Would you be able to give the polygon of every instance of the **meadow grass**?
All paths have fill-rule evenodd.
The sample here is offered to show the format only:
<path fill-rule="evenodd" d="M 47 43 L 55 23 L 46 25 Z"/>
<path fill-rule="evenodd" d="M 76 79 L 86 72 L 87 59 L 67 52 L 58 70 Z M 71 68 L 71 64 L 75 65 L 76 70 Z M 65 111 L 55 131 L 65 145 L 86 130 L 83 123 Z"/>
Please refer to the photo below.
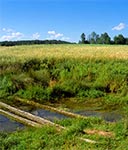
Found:
<path fill-rule="evenodd" d="M 14 132 L 13 134 L 9 134 L 5 133 L 4 134 L 0 134 L 0 146 L 1 150 L 6 150 L 4 149 L 12 150 L 16 149 L 17 150 L 43 150 L 41 149 L 48 150 L 81 150 L 85 149 L 90 150 L 102 150 L 106 149 L 111 150 L 122 150 L 120 149 L 128 150 L 127 141 L 127 129 L 124 125 L 124 121 L 117 124 L 107 124 L 103 121 L 99 119 L 95 118 L 90 118 L 92 119 L 84 119 L 86 120 L 78 119 L 68 119 L 61 121 L 60 120 L 60 124 L 66 127 L 66 129 L 58 133 L 55 127 L 45 126 L 41 128 L 37 129 L 31 128 L 26 129 L 23 131 Z M 113 136 L 104 136 L 96 134 L 91 135 L 84 132 L 84 130 L 88 130 L 88 129 L 92 130 L 94 129 L 98 131 L 102 131 L 111 132 Z M 90 143 L 80 140 L 80 138 L 84 138 L 96 141 L 98 143 Z"/>
<path fill-rule="evenodd" d="M 38 101 L 43 102 L 43 100 L 49 101 L 56 100 L 63 98 L 71 97 L 84 98 L 104 98 L 104 104 L 110 104 L 112 103 L 117 104 L 127 103 L 128 89 L 127 81 L 128 79 L 127 73 L 128 75 L 128 46 L 102 45 L 83 45 L 75 44 L 73 45 L 34 45 L 24 46 L 4 47 L 0 47 L 0 80 L 1 85 L 0 98 L 16 95 L 20 96 L 24 98 L 32 99 L 33 98 Z"/>
<path fill-rule="evenodd" d="M 126 59 L 124 60 L 128 59 L 128 46 L 103 45 L 85 45 L 74 44 L 70 45 L 35 45 L 23 46 L 5 47 L 0 47 L 0 61 L 3 62 L 7 62 L 24 61 L 24 60 L 33 58 L 37 58 L 41 59 L 45 57 L 50 58 L 54 58 L 52 57 L 59 59 L 65 58 L 90 59 Z"/>
<path fill-rule="evenodd" d="M 113 150 L 128 149 L 127 145 L 128 139 L 128 66 L 128 46 L 102 45 L 76 45 L 40 45 L 24 46 L 4 47 L 0 47 L 0 98 L 3 100 L 10 101 L 15 103 L 14 97 L 17 96 L 27 99 L 31 101 L 31 99 L 41 103 L 48 102 L 54 103 L 66 98 L 75 98 L 75 100 L 85 102 L 88 100 L 94 102 L 100 103 L 104 109 L 111 109 L 109 110 L 119 109 L 123 112 L 124 118 L 119 122 L 111 123 L 107 123 L 100 119 L 95 118 L 91 118 L 84 120 L 70 119 L 57 122 L 66 127 L 68 130 L 58 133 L 54 128 L 48 127 L 44 127 L 40 129 L 26 129 L 25 131 L 17 132 L 13 134 L 0 134 L 0 149 L 15 149 L 19 150 L 24 149 L 44 149 L 48 150 L 51 149 L 55 150 L 62 149 L 68 150 L 99 149 L 97 150 L 109 149 Z M 83 129 L 87 128 L 107 131 L 111 131 L 116 135 L 111 138 L 107 137 L 103 137 L 96 135 L 91 135 L 83 134 Z M 89 138 L 93 140 L 96 140 L 100 143 L 92 144 L 80 141 L 77 137 Z"/>

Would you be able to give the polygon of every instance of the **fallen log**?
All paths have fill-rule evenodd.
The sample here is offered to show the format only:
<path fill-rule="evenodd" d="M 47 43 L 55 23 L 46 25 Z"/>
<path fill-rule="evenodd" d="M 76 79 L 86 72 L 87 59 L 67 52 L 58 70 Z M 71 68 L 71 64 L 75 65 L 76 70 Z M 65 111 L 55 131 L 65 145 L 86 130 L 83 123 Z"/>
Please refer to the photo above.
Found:
<path fill-rule="evenodd" d="M 63 129 L 65 128 L 61 126 L 50 121 L 45 119 L 38 116 L 33 115 L 27 112 L 21 110 L 13 107 L 2 102 L 0 102 L 0 108 L 3 108 L 9 110 L 11 112 L 16 114 L 20 116 L 28 119 L 38 123 L 42 125 L 46 124 L 45 125 L 47 124 L 48 125 L 56 126 L 58 130 Z"/>
<path fill-rule="evenodd" d="M 59 108 L 50 107 L 52 106 L 45 105 L 35 102 L 31 100 L 31 101 L 24 99 L 18 98 L 20 97 L 15 97 L 15 99 L 19 101 L 33 106 L 41 108 L 48 110 L 50 110 L 56 112 L 60 114 L 62 114 L 66 116 L 67 116 L 74 118 L 78 118 L 85 119 L 88 117 L 84 116 L 70 112 L 58 109 Z"/>
<path fill-rule="evenodd" d="M 83 130 L 86 134 L 93 135 L 97 135 L 107 137 L 114 137 L 115 136 L 113 132 L 110 132 L 101 130 L 91 129 L 86 130 L 88 129 L 84 130 Z"/>
<path fill-rule="evenodd" d="M 5 111 L 1 109 L 0 108 L 0 113 L 16 121 L 20 121 L 19 122 L 24 124 L 28 126 L 35 127 L 40 127 L 43 125 L 40 124 L 27 119 L 19 116 L 11 113 L 7 111 Z"/>
<path fill-rule="evenodd" d="M 90 139 L 84 138 L 80 137 L 82 138 L 79 138 L 79 139 L 88 143 L 93 143 L 91 144 L 99 143 L 95 141 Z"/>
<path fill-rule="evenodd" d="M 66 129 L 66 128 L 52 122 L 48 120 L 42 118 L 23 111 L 13 107 L 2 102 L 0 102 L 0 108 L 3 108 L 8 110 L 12 112 L 13 112 L 13 113 L 11 113 L 7 111 L 0 109 L 0 113 L 8 117 L 13 118 L 13 119 L 29 126 L 36 127 L 43 127 L 41 126 L 45 124 L 55 126 L 58 131 L 63 130 L 61 129 Z M 94 143 L 94 144 L 98 142 L 89 139 L 83 138 L 77 138 L 80 140 L 90 143 Z M 15 113 L 16 114 L 12 114 L 14 113 Z M 21 116 L 18 116 L 19 115 Z"/>

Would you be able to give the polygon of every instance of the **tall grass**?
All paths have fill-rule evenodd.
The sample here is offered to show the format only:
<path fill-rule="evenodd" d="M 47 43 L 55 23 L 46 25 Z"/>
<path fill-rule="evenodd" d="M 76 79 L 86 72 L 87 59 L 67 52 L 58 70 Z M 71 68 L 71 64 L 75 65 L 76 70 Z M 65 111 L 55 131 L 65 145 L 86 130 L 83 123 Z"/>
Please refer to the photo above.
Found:
<path fill-rule="evenodd" d="M 41 103 L 49 101 L 52 102 L 60 101 L 64 98 L 74 98 L 78 101 L 94 100 L 94 102 L 100 102 L 103 108 L 110 108 L 114 109 L 116 107 L 123 110 L 125 119 L 117 123 L 111 124 L 96 118 L 84 120 L 74 120 L 68 119 L 57 123 L 59 123 L 67 128 L 67 130 L 59 133 L 53 128 L 48 127 L 44 127 L 41 129 L 30 129 L 20 132 L 16 132 L 12 134 L 6 134 L 0 133 L 0 149 L 8 149 L 10 150 L 15 149 L 19 150 L 24 149 L 56 149 L 54 150 L 63 149 L 67 150 L 70 149 L 99 149 L 97 150 L 109 149 L 113 150 L 117 149 L 128 149 L 127 144 L 128 134 L 128 66 L 128 46 L 114 46 L 72 45 L 36 45 L 34 46 L 26 46 L 4 47 L 0 47 L 0 99 L 9 100 L 13 102 L 14 97 L 17 96 L 30 100 L 32 99 Z M 85 128 L 109 131 L 114 132 L 115 136 L 111 138 L 105 137 L 101 137 L 97 135 L 89 135 L 82 133 Z M 97 140 L 100 142 L 93 145 L 80 141 L 77 137 L 89 138 L 93 140 Z"/>
<path fill-rule="evenodd" d="M 1 98 L 9 96 L 13 96 L 17 95 L 25 98 L 34 99 L 41 102 L 45 100 L 51 101 L 55 101 L 62 98 L 72 97 L 85 98 L 97 98 L 108 97 L 108 95 L 111 95 L 112 99 L 118 99 L 115 96 L 121 99 L 121 97 L 127 97 L 128 93 L 128 87 L 127 83 L 128 77 L 128 60 L 127 62 L 128 54 L 128 46 L 117 46 L 85 45 L 36 45 L 34 46 L 24 46 L 4 47 L 0 47 L 0 62 L 1 92 L 0 96 Z M 4 83 L 6 78 L 6 84 Z M 115 102 L 115 100 L 112 101 Z"/>
<path fill-rule="evenodd" d="M 45 101 L 50 101 L 54 102 L 63 98 L 68 98 L 72 97 L 79 98 L 86 100 L 86 98 L 106 98 L 104 99 L 107 103 L 106 97 L 111 97 L 111 103 L 113 102 L 114 104 L 121 101 L 122 97 L 128 97 L 128 83 L 127 85 L 128 77 L 128 60 L 106 60 L 90 59 L 92 60 L 86 59 L 82 59 L 62 58 L 64 59 L 46 58 L 38 59 L 32 58 L 34 59 L 24 61 L 20 63 L 20 65 L 15 63 L 4 69 L 1 66 L 1 90 L 4 92 L 0 96 L 1 98 L 9 96 L 13 96 L 17 95 L 24 98 L 33 99 L 42 103 Z M 116 102 L 115 99 L 120 99 Z M 123 104 L 126 101 L 122 100 Z M 4 83 L 6 78 L 6 84 Z"/>
<path fill-rule="evenodd" d="M 8 62 L 10 63 L 19 61 L 23 61 L 27 59 L 37 58 L 41 59 L 45 57 L 49 58 L 53 57 L 58 59 L 61 58 L 73 58 L 82 59 L 80 58 L 87 59 L 92 59 L 90 58 L 99 59 L 128 59 L 128 46 L 113 46 L 107 45 L 109 46 L 97 45 L 80 45 L 76 44 L 74 45 L 37 45 L 23 46 L 5 47 L 0 47 L 0 61 L 1 63 Z"/>

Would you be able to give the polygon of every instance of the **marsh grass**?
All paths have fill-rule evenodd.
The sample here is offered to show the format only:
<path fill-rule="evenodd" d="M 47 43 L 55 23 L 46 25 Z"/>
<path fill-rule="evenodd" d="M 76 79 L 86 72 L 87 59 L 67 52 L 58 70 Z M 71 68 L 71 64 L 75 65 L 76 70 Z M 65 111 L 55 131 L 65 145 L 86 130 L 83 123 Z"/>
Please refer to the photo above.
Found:
<path fill-rule="evenodd" d="M 127 46 L 100 46 L 98 47 L 94 46 L 72 45 L 40 45 L 36 46 L 21 46 L 1 48 L 6 51 L 6 57 L 11 54 L 13 54 L 12 58 L 15 57 L 15 63 L 13 60 L 11 63 L 7 62 L 7 59 L 1 63 L 1 85 L 5 85 L 4 84 L 5 77 L 7 80 L 6 85 L 1 87 L 2 89 L 2 93 L 0 96 L 2 99 L 5 94 L 5 99 L 7 95 L 12 96 L 16 95 L 21 97 L 30 99 L 34 99 L 43 103 L 45 101 L 56 101 L 65 98 L 75 97 L 79 99 L 79 98 L 83 98 L 84 101 L 86 97 L 87 98 L 104 98 L 105 104 L 109 103 L 118 104 L 125 103 L 125 100 L 128 94 L 127 91 L 128 87 L 127 83 L 128 79 L 128 61 L 123 56 L 121 60 L 120 58 L 117 59 L 115 53 L 115 59 L 107 56 L 108 53 L 113 54 L 110 52 L 116 48 L 118 49 L 116 50 L 121 52 L 119 48 L 124 49 L 123 53 L 127 52 Z M 102 55 L 102 49 L 106 49 L 107 48 L 106 54 L 106 55 Z M 95 54 L 95 50 L 101 54 L 93 56 Z M 39 57 L 36 55 L 32 55 L 35 53 L 39 53 Z M 29 50 L 33 51 L 28 55 Z M 24 57 L 22 56 L 22 52 L 26 56 Z M 112 101 L 109 101 L 109 97 L 111 97 Z M 114 100 L 117 96 L 119 100 Z M 74 54 L 70 52 L 74 50 Z M 65 53 L 66 55 L 62 54 Z"/>
<path fill-rule="evenodd" d="M 0 134 L 0 149 L 18 150 L 27 149 L 47 149 L 45 150 L 54 149 L 56 150 L 61 149 L 69 150 L 67 149 L 77 149 L 81 150 L 85 149 L 96 149 L 100 150 L 107 149 L 116 150 L 123 149 L 127 150 L 128 134 L 128 96 L 128 46 L 123 46 L 79 45 L 36 45 L 32 46 L 24 46 L 4 47 L 0 47 L 0 98 L 13 103 L 14 101 L 14 97 L 17 96 L 31 100 L 31 99 L 41 103 L 52 102 L 50 103 L 60 102 L 66 98 L 74 99 L 79 102 L 86 102 L 87 99 L 91 103 L 100 103 L 103 109 L 111 109 L 109 110 L 120 109 L 123 113 L 124 119 L 119 122 L 111 124 L 96 118 L 90 118 L 86 120 L 69 119 L 58 122 L 60 124 L 66 127 L 66 131 L 59 133 L 54 128 L 48 127 L 42 127 L 42 129 L 30 129 L 12 134 Z M 107 138 L 96 135 L 91 135 L 83 134 L 83 129 L 87 129 L 85 128 L 109 131 L 113 131 L 116 136 L 113 138 Z M 99 141 L 99 143 L 94 145 L 80 141 L 79 141 L 77 137 L 84 137 Z"/>

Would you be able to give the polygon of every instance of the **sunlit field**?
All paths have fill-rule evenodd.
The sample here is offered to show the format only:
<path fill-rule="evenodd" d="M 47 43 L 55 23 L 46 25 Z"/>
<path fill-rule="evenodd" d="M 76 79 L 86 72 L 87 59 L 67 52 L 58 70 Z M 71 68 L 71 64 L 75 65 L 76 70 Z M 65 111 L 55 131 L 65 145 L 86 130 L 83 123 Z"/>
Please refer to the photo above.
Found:
<path fill-rule="evenodd" d="M 57 58 L 83 58 L 81 59 L 87 58 L 91 59 L 92 58 L 99 59 L 97 58 L 104 59 L 128 59 L 128 46 L 114 46 L 106 45 L 108 46 L 98 45 L 81 45 L 75 44 L 73 45 L 39 45 L 23 46 L 5 47 L 0 47 L 0 59 L 1 63 L 4 62 L 11 62 L 22 61 L 27 59 L 36 58 L 40 58 L 40 59 L 45 57 L 50 58 L 52 57 Z"/>
<path fill-rule="evenodd" d="M 25 100 L 23 102 L 37 102 L 41 104 L 49 105 L 66 110 L 85 109 L 102 112 L 117 112 L 121 117 L 119 121 L 111 122 L 109 123 L 98 117 L 89 117 L 85 119 L 72 119 L 72 118 L 55 121 L 66 128 L 64 131 L 59 132 L 49 126 L 45 126 L 40 129 L 30 128 L 25 129 L 25 130 L 7 134 L 5 133 L 0 133 L 0 149 L 14 149 L 18 150 L 25 149 L 43 149 L 47 150 L 51 149 L 57 150 L 61 149 L 68 150 L 70 149 L 75 150 L 85 150 L 83 149 L 100 150 L 110 149 L 113 150 L 128 150 L 128 83 L 128 46 L 102 45 L 85 45 L 74 44 L 70 45 L 36 45 L 22 46 L 0 47 L 0 101 L 14 105 L 19 104 L 18 98 Z M 98 143 L 90 143 L 80 140 L 81 138 L 85 138 L 96 141 Z M 86 133 L 88 129 L 92 131 L 98 132 L 95 134 L 90 134 Z M 99 133 L 111 133 L 111 136 L 105 136 L 98 134 Z"/>

